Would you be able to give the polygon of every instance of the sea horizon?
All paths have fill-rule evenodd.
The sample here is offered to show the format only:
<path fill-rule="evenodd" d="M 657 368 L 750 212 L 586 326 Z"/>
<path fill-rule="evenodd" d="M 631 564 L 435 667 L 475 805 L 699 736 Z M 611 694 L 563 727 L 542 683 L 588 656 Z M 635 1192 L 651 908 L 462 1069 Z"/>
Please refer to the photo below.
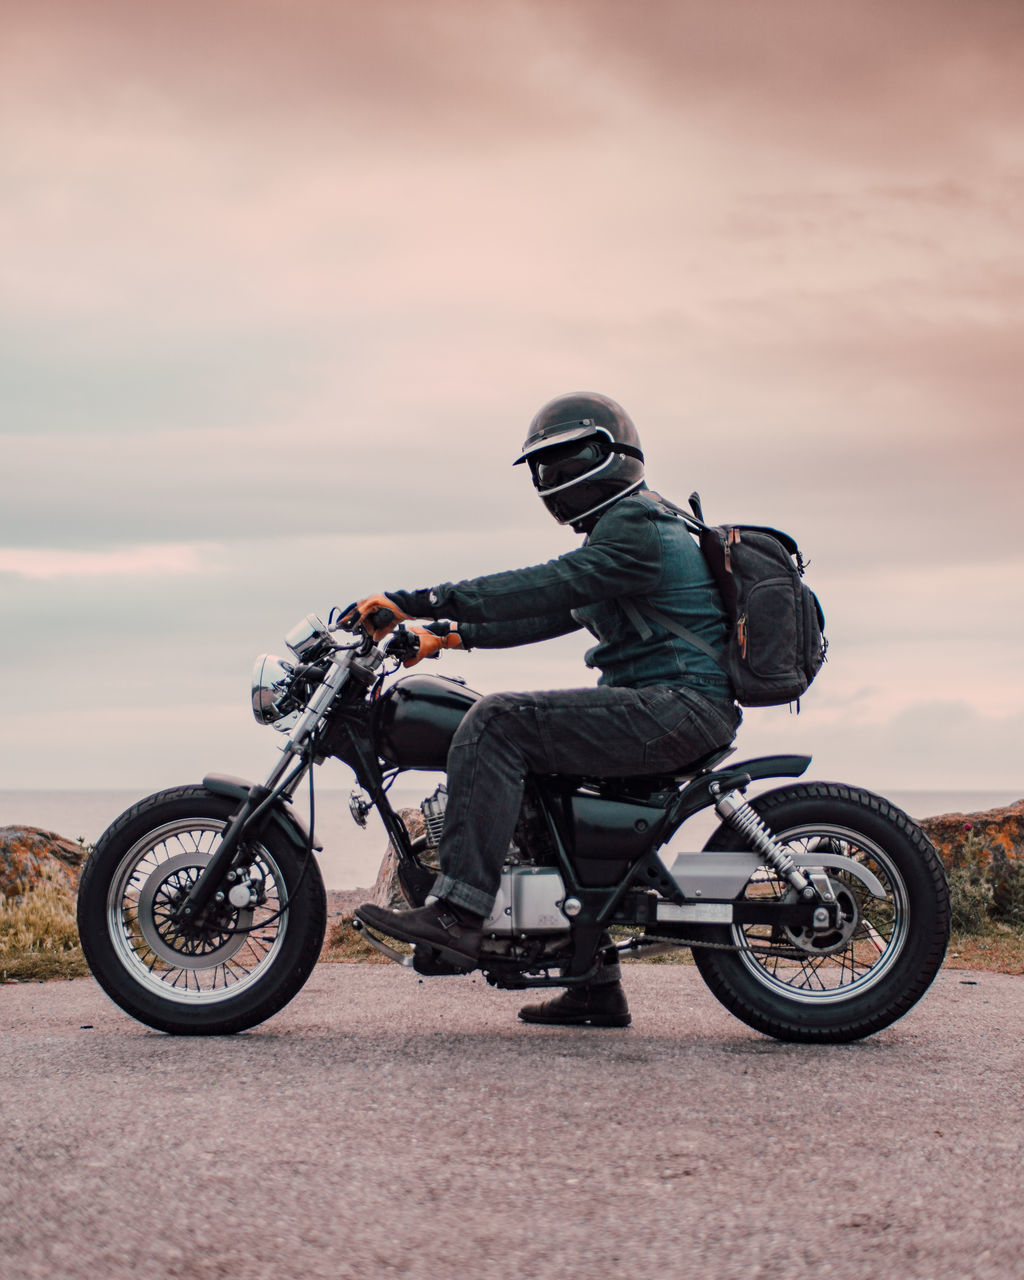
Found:
<path fill-rule="evenodd" d="M 126 789 L 62 789 L 22 788 L 0 790 L 0 826 L 31 826 L 91 845 L 111 822 L 146 794 Z M 324 847 L 318 858 L 327 889 L 340 890 L 372 886 L 388 842 L 382 823 L 374 811 L 363 829 L 356 825 L 349 812 L 349 789 L 319 788 L 316 793 L 316 841 Z M 1019 791 L 1004 789 L 937 789 L 892 788 L 886 797 L 917 821 L 947 813 L 974 813 L 1012 804 L 1024 797 L 1024 787 Z M 718 822 L 713 811 L 705 811 L 690 819 L 669 843 L 670 849 L 699 849 Z M 437 779 L 429 777 L 417 785 L 394 786 L 390 798 L 395 808 L 414 807 L 435 788 Z M 302 795 L 295 800 L 299 814 L 306 815 Z"/>

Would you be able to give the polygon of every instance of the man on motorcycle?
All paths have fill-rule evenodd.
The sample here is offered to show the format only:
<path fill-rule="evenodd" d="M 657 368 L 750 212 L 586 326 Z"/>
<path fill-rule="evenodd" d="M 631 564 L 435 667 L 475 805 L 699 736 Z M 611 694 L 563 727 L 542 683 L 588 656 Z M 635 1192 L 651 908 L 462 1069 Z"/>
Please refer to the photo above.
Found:
<path fill-rule="evenodd" d="M 431 619 L 426 625 L 411 625 L 420 647 L 408 666 L 445 648 L 503 648 L 538 641 L 585 628 L 597 638 L 584 661 L 602 672 L 596 687 L 547 692 L 490 694 L 477 701 L 457 729 L 448 757 L 448 804 L 439 854 L 441 872 L 426 906 L 396 913 L 366 904 L 359 917 L 392 937 L 433 946 L 450 965 L 473 969 L 521 807 L 526 776 L 531 773 L 621 777 L 681 772 L 691 761 L 731 741 L 741 718 L 727 677 L 709 654 L 660 624 L 657 613 L 693 633 L 715 652 L 726 647 L 725 609 L 699 549 L 679 518 L 645 484 L 643 455 L 635 426 L 621 406 L 603 395 L 584 393 L 558 397 L 538 411 L 516 464 L 527 463 L 542 501 L 556 520 L 587 536 L 580 547 L 547 563 L 423 589 L 371 594 L 354 607 L 377 641 L 402 620 Z M 604 963 L 589 986 L 568 988 L 560 997 L 519 1010 L 526 1022 L 566 1025 L 627 1026 L 630 1018 L 616 959 Z M 651 615 L 638 611 L 633 601 L 651 608 Z"/>

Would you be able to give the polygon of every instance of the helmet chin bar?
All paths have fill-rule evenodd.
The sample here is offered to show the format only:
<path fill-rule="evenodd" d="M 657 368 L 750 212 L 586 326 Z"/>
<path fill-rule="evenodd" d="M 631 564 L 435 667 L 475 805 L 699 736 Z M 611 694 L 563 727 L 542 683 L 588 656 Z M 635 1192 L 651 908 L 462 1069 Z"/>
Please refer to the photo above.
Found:
<path fill-rule="evenodd" d="M 611 451 L 596 467 L 560 485 L 543 488 L 538 488 L 538 492 L 542 499 L 564 491 L 577 485 L 588 481 L 615 461 L 615 454 Z"/>
<path fill-rule="evenodd" d="M 569 525 L 577 532 L 583 531 L 578 528 L 583 522 L 606 508 L 615 502 L 635 491 L 644 483 L 644 477 L 641 478 L 629 485 L 619 492 L 604 500 L 581 514 L 563 518 L 558 516 L 554 516 L 558 523 L 564 525 Z"/>

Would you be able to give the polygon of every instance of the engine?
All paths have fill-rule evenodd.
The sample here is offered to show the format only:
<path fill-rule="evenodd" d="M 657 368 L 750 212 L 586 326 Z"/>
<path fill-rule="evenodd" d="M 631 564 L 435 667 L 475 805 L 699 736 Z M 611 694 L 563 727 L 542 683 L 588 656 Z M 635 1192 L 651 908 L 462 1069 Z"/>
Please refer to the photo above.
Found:
<path fill-rule="evenodd" d="M 547 936 L 567 933 L 569 926 L 568 919 L 563 910 L 565 890 L 561 875 L 555 867 L 524 864 L 522 851 L 517 843 L 513 843 L 509 850 L 494 907 L 484 926 L 485 934 L 495 934 L 510 938 L 516 935 Z M 440 841 L 443 833 L 448 794 L 446 785 L 442 783 L 420 805 L 428 844 L 434 848 Z M 528 815 L 523 816 L 517 834 L 528 821 Z"/>
<path fill-rule="evenodd" d="M 448 793 L 446 785 L 442 783 L 437 788 L 433 794 L 423 800 L 420 809 L 424 821 L 424 825 L 428 846 L 435 847 L 440 843 L 443 832 Z"/>

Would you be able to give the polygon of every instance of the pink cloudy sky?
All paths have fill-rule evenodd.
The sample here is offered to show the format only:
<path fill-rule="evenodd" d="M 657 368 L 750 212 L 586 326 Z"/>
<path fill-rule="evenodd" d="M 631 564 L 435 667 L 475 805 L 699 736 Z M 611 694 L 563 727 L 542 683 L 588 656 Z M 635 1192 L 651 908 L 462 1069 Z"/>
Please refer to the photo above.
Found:
<path fill-rule="evenodd" d="M 39 0 L 0 9 L 0 598 L 3 616 L 5 786 L 153 788 L 219 770 L 263 774 L 277 745 L 247 712 L 249 663 L 302 615 L 380 588 L 419 585 L 545 559 L 573 546 L 509 464 L 539 403 L 568 389 L 600 389 L 626 404 L 643 433 L 653 482 L 680 501 L 697 486 L 710 516 L 786 526 L 806 548 L 829 621 L 831 660 L 800 715 L 750 711 L 739 742 L 744 753 L 808 749 L 816 772 L 879 788 L 1024 787 L 1024 520 L 1020 498 L 1024 359 L 1024 9 L 1016 2 L 763 0 L 721 5 L 644 2 L 178 0 L 174 5 Z M 526 650 L 451 657 L 448 668 L 483 689 L 586 683 L 578 636 Z"/>

